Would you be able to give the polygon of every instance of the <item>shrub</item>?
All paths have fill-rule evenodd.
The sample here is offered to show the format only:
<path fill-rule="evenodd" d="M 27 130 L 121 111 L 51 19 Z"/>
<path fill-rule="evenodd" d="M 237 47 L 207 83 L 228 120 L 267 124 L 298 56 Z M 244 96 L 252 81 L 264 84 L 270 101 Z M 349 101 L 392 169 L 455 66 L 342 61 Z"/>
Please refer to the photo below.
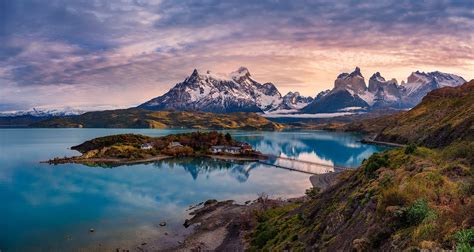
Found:
<path fill-rule="evenodd" d="M 231 142 L 232 140 L 232 135 L 231 137 L 230 133 L 226 133 L 225 136 L 225 138 L 227 142 Z"/>
<path fill-rule="evenodd" d="M 473 248 L 472 243 L 474 243 L 474 226 L 469 229 L 461 230 L 456 233 L 455 233 L 454 237 L 456 241 L 456 251 L 466 251 L 466 252 L 470 251 L 474 251 L 474 246 Z"/>
<path fill-rule="evenodd" d="M 320 190 L 321 189 L 317 187 L 313 187 L 309 189 L 306 189 L 305 194 L 311 199 L 315 199 L 319 196 Z"/>
<path fill-rule="evenodd" d="M 397 188 L 395 187 L 387 190 L 382 193 L 382 196 L 381 203 L 383 207 L 392 206 L 403 206 L 406 204 L 407 200 L 406 196 Z"/>
<path fill-rule="evenodd" d="M 387 154 L 382 155 L 376 153 L 369 157 L 370 158 L 366 161 L 364 170 L 365 174 L 369 177 L 374 177 L 375 171 L 382 167 L 387 167 L 389 164 L 389 159 Z"/>
<path fill-rule="evenodd" d="M 418 199 L 406 210 L 405 215 L 405 219 L 407 224 L 410 225 L 417 225 L 421 223 L 426 219 L 431 218 L 435 216 L 435 212 L 429 207 L 427 201 L 424 199 Z"/>
<path fill-rule="evenodd" d="M 415 152 L 417 148 L 417 146 L 416 145 L 412 143 L 405 147 L 405 154 L 411 154 Z"/>
<path fill-rule="evenodd" d="M 467 141 L 463 142 L 459 142 L 453 143 L 442 150 L 442 156 L 446 158 L 451 160 L 462 159 L 466 161 L 469 165 L 474 166 L 474 141 L 466 142 Z"/>
<path fill-rule="evenodd" d="M 257 227 L 257 232 L 255 237 L 252 241 L 251 244 L 256 247 L 260 249 L 262 248 L 271 240 L 278 234 L 278 231 L 273 227 L 269 225 L 261 224 L 260 223 Z"/>

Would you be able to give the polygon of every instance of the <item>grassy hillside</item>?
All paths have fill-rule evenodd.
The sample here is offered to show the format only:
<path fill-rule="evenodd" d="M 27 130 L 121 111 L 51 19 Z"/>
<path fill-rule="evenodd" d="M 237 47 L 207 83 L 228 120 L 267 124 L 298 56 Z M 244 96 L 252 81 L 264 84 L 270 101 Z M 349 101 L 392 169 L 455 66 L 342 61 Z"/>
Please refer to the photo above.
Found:
<path fill-rule="evenodd" d="M 309 191 L 310 200 L 301 204 L 274 208 L 256 214 L 256 227 L 249 237 L 251 250 L 276 251 L 290 250 L 299 251 L 307 250 L 318 251 L 400 251 L 411 248 L 433 249 L 437 248 L 452 249 L 456 248 L 460 251 L 472 251 L 474 239 L 474 206 L 473 167 L 474 145 L 471 141 L 468 145 L 454 145 L 442 150 L 433 150 L 421 147 L 409 147 L 373 155 L 359 169 L 341 174 L 339 183 L 320 194 L 316 188 Z"/>
<path fill-rule="evenodd" d="M 474 140 L 474 80 L 457 87 L 447 87 L 435 90 L 429 93 L 422 101 L 422 102 L 411 110 L 380 118 L 365 120 L 348 124 L 344 129 L 349 130 L 362 131 L 377 134 L 376 140 L 383 141 L 403 143 L 413 143 L 420 144 L 431 147 L 439 147 L 449 145 L 451 142 L 463 140 Z"/>
<path fill-rule="evenodd" d="M 30 127 L 53 127 L 57 128 L 66 127 L 97 128 L 184 128 L 207 129 L 237 129 L 260 130 L 278 130 L 284 127 L 280 124 L 272 122 L 254 113 L 241 113 L 218 114 L 203 112 L 151 111 L 135 108 L 131 109 L 115 110 L 90 112 L 77 116 L 50 119 L 31 124 Z"/>

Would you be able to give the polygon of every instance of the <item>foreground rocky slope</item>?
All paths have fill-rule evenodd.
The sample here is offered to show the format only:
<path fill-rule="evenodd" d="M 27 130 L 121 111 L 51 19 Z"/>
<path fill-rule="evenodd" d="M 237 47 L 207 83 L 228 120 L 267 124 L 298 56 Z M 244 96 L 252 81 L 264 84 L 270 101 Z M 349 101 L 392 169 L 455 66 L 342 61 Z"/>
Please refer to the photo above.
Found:
<path fill-rule="evenodd" d="M 255 228 L 250 237 L 250 249 L 270 251 L 274 250 L 357 251 L 399 251 L 411 248 L 416 249 L 460 249 L 460 251 L 471 251 L 474 237 L 474 223 L 473 180 L 472 157 L 469 161 L 469 155 L 474 155 L 472 141 L 470 154 L 463 154 L 470 145 L 456 146 L 440 151 L 409 147 L 374 155 L 357 170 L 341 174 L 338 183 L 320 194 L 316 188 L 309 191 L 310 200 L 290 209 L 276 208 L 257 214 Z"/>
<path fill-rule="evenodd" d="M 49 119 L 31 124 L 30 127 L 35 127 L 60 128 L 64 127 L 75 128 L 154 128 L 185 128 L 208 129 L 233 129 L 256 130 L 279 130 L 283 128 L 283 125 L 269 121 L 269 120 L 254 113 L 247 113 L 243 112 L 224 114 L 218 114 L 203 112 L 156 111 L 152 111 L 134 108 L 130 109 L 90 112 L 76 116 L 56 118 Z"/>

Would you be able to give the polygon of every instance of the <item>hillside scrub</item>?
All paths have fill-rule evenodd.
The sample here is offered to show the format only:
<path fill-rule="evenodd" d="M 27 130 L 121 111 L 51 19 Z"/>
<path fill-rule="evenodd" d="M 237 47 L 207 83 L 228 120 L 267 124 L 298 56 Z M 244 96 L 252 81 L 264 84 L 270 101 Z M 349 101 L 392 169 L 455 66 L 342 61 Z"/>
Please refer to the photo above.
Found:
<path fill-rule="evenodd" d="M 209 129 L 217 130 L 222 129 L 259 130 L 280 130 L 285 127 L 281 124 L 273 122 L 255 113 L 240 112 L 224 114 L 219 114 L 206 112 L 192 111 L 153 111 L 137 108 L 124 109 L 103 111 L 88 112 L 81 115 L 46 119 L 29 125 L 30 127 L 53 128 L 158 128 L 162 129 L 167 128 Z"/>
<path fill-rule="evenodd" d="M 299 206 L 274 208 L 257 218 L 257 225 L 249 239 L 251 250 L 292 250 L 296 251 L 311 250 L 325 250 L 329 251 L 350 250 L 364 251 L 377 250 L 432 249 L 438 248 L 462 251 L 472 251 L 473 247 L 474 201 L 472 186 L 473 170 L 470 160 L 471 151 L 463 151 L 469 143 L 457 143 L 440 150 L 409 146 L 374 155 L 364 162 L 360 169 L 340 174 L 340 182 L 321 193 L 311 191 L 308 201 Z"/>

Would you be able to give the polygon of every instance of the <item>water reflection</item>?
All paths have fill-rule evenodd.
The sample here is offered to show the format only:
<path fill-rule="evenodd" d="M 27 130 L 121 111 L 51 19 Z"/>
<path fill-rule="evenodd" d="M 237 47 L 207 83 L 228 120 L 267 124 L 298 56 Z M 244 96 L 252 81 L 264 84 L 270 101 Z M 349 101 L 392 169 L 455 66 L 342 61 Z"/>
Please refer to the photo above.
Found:
<path fill-rule="evenodd" d="M 373 153 L 384 149 L 380 147 L 359 143 L 360 137 L 350 134 L 335 132 L 313 131 L 311 132 L 269 132 L 258 134 L 247 135 L 243 133 L 237 135 L 238 139 L 251 143 L 257 149 L 264 153 L 271 154 L 277 156 L 287 157 L 319 163 L 331 165 L 351 167 L 357 167 L 363 160 L 367 158 Z"/>
<path fill-rule="evenodd" d="M 231 177 L 235 178 L 238 182 L 242 183 L 247 181 L 250 175 L 250 171 L 258 166 L 258 164 L 254 162 L 250 162 L 228 161 L 209 158 L 201 157 L 203 158 L 177 158 L 167 159 L 156 162 L 154 162 L 154 166 L 163 169 L 182 169 L 188 172 L 194 180 L 198 179 L 198 176 L 203 176 L 209 179 L 209 173 L 224 172 L 228 173 Z"/>

